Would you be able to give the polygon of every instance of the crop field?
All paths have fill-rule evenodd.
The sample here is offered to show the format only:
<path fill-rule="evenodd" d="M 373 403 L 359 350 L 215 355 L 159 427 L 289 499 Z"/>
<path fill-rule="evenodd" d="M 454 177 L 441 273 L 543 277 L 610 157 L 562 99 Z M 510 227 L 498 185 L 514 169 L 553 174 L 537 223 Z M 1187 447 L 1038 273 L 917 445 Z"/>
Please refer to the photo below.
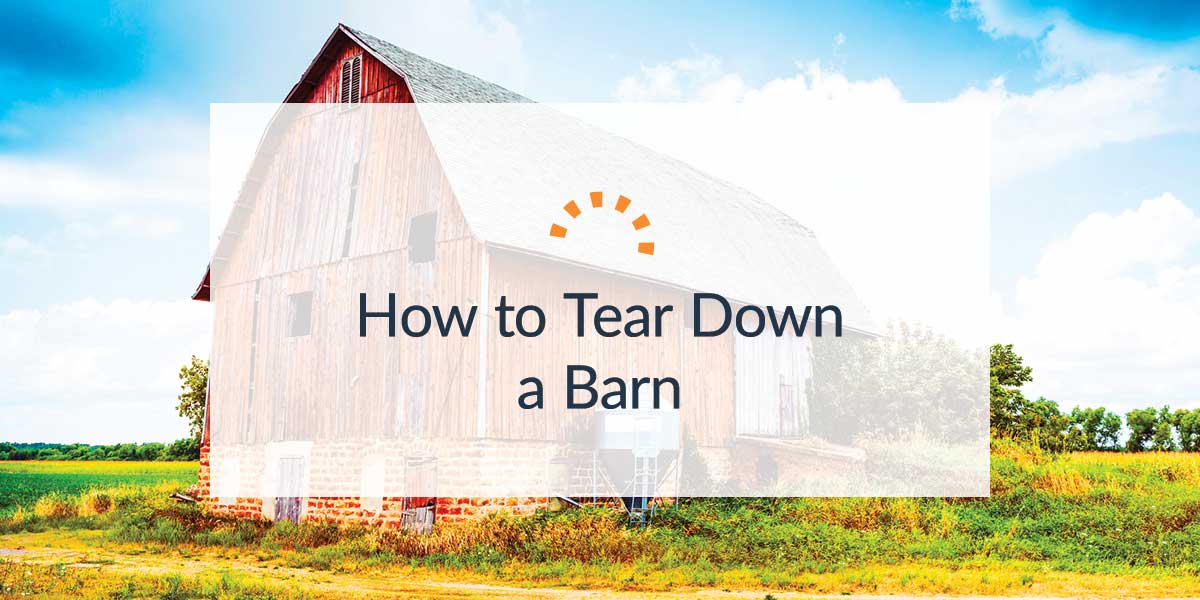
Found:
<path fill-rule="evenodd" d="M 196 462 L 77 461 L 0 461 L 0 515 L 10 513 L 18 506 L 32 506 L 38 498 L 52 492 L 69 495 L 77 495 L 90 489 L 150 485 L 166 482 L 177 483 L 187 486 L 196 481 L 198 466 Z"/>

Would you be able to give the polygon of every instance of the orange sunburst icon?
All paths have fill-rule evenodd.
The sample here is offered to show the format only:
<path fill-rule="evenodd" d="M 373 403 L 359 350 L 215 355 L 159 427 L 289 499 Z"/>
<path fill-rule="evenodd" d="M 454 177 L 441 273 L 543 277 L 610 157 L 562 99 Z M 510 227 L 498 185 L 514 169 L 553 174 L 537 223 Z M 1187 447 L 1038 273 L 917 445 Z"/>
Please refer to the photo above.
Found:
<path fill-rule="evenodd" d="M 635 231 L 642 231 L 651 225 L 650 221 L 647 215 L 643 213 L 630 223 Z M 563 210 L 573 219 L 577 218 L 583 213 L 575 200 L 571 200 L 563 206 Z M 633 201 L 624 195 L 619 195 L 613 208 L 618 212 L 624 214 Z M 591 208 L 603 208 L 604 204 L 603 192 L 596 191 L 589 194 Z M 550 237 L 565 238 L 567 234 L 567 228 L 557 223 L 552 223 L 549 231 Z M 656 245 L 652 242 L 638 242 L 637 247 L 637 252 L 648 255 L 654 255 Z"/>

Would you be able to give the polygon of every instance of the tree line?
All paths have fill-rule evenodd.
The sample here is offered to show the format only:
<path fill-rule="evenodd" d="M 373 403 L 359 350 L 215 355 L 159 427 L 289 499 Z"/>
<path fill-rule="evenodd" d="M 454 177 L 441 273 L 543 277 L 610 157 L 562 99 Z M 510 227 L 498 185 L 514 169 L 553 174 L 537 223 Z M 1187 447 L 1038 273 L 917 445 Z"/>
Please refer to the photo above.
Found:
<path fill-rule="evenodd" d="M 807 388 L 811 434 L 831 442 L 851 445 L 861 438 L 913 435 L 952 444 L 979 439 L 982 435 L 1033 445 L 1049 451 L 1200 451 L 1200 409 L 1140 408 L 1119 414 L 1104 407 L 1076 407 L 1066 411 L 1055 401 L 1044 397 L 1026 398 L 1022 388 L 1033 380 L 1033 371 L 1010 344 L 996 344 L 986 349 L 967 349 L 955 340 L 921 325 L 900 321 L 889 323 L 881 335 L 869 338 L 814 339 L 812 347 L 813 373 Z M 987 415 L 978 401 L 985 372 L 989 374 L 990 404 Z"/>
<path fill-rule="evenodd" d="M 168 444 L 155 442 L 145 443 L 125 443 L 106 445 L 43 443 L 0 443 L 0 460 L 59 460 L 82 461 L 177 461 L 196 460 L 199 456 L 199 447 L 194 438 L 184 438 Z"/>
<path fill-rule="evenodd" d="M 1012 344 L 996 344 L 990 348 L 990 411 L 991 433 L 993 439 L 1009 439 L 1032 444 L 1050 451 L 1104 450 L 1109 451 L 1200 451 L 1200 409 L 1171 409 L 1167 406 L 1134 409 L 1121 416 L 1103 407 L 1077 407 L 1066 413 L 1052 400 L 1040 397 L 1036 400 L 1026 399 L 1021 390 L 1023 385 L 1032 381 L 1032 368 L 1025 365 L 1023 358 L 1014 351 Z M 1127 434 L 1123 444 L 1121 438 L 1123 425 Z"/>

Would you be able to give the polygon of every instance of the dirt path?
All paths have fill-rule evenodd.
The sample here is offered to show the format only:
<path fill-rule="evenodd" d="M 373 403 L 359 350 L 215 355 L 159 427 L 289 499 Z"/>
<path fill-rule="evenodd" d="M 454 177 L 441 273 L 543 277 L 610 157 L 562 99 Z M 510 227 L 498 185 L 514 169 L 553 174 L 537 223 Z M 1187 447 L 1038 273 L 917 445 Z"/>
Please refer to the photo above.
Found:
<path fill-rule="evenodd" d="M 688 598 L 717 599 L 761 599 L 767 596 L 768 590 L 725 590 L 709 588 L 679 588 L 669 591 L 596 590 L 546 587 L 526 587 L 489 583 L 483 575 L 450 573 L 403 567 L 365 573 L 341 573 L 289 567 L 274 561 L 258 562 L 252 554 L 222 556 L 219 550 L 188 555 L 152 553 L 133 547 L 107 548 L 97 532 L 49 532 L 0 536 L 0 559 L 43 565 L 67 564 L 69 568 L 92 569 L 117 576 L 178 574 L 191 577 L 229 572 L 243 575 L 252 580 L 299 587 L 320 596 L 330 596 L 345 600 L 382 597 L 435 599 L 440 600 L 468 598 L 562 600 L 611 598 L 626 600 L 642 599 L 665 600 Z M 1068 591 L 1027 589 L 1019 596 L 953 596 L 963 600 L 1010 600 L 1015 597 L 1151 597 L 1164 595 L 1161 588 L 1131 587 L 1113 582 L 1115 587 L 1103 588 L 1103 582 L 1097 582 Z M 771 597 L 780 599 L 815 598 L 834 598 L 856 600 L 916 600 L 951 596 L 871 595 L 826 595 L 809 593 L 770 591 Z"/>
<path fill-rule="evenodd" d="M 444 599 L 472 598 L 574 600 L 610 598 L 630 600 L 646 598 L 660 600 L 687 598 L 764 598 L 765 591 L 726 591 L 699 589 L 659 592 L 520 587 L 446 580 L 409 569 L 397 569 L 397 573 L 377 572 L 367 575 L 328 572 L 282 566 L 271 563 L 259 564 L 247 562 L 248 556 L 237 560 L 209 554 L 188 557 L 122 553 L 95 547 L 59 547 L 56 543 L 64 540 L 52 534 L 23 534 L 18 536 L 0 536 L 0 560 L 12 560 L 43 565 L 64 564 L 71 568 L 90 569 L 121 575 L 163 575 L 175 573 L 190 576 L 226 572 L 234 572 L 284 585 L 297 585 L 314 593 L 338 595 L 342 597 L 382 597 Z M 796 594 L 775 592 L 775 598 L 812 598 Z"/>

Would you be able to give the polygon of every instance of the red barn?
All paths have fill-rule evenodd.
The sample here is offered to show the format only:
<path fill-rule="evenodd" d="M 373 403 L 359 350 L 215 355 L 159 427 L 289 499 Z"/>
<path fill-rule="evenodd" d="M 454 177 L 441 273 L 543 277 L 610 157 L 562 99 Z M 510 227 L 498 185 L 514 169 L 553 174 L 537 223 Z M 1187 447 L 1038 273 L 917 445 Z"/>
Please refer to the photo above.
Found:
<path fill-rule="evenodd" d="M 473 336 L 428 349 L 421 356 L 392 354 L 382 342 L 350 382 L 334 382 L 317 403 L 297 404 L 255 373 L 315 357 L 330 325 L 307 315 L 313 299 L 357 265 L 381 265 L 398 285 L 396 293 L 403 305 L 454 294 L 494 307 L 498 298 L 556 299 L 569 290 L 595 290 L 610 304 L 688 304 L 694 291 L 719 291 L 740 302 L 820 296 L 850 314 L 847 329 L 868 327 L 865 310 L 807 229 L 748 193 L 636 145 L 562 119 L 541 136 L 503 148 L 472 140 L 458 156 L 417 157 L 421 175 L 393 182 L 399 192 L 385 198 L 356 196 L 357 174 L 319 199 L 321 218 L 283 219 L 312 209 L 263 182 L 288 180 L 270 161 L 256 159 L 213 258 L 230 274 L 223 284 L 208 272 L 192 298 L 208 302 L 221 287 L 225 300 L 216 303 L 212 361 L 215 378 L 210 384 L 199 486 L 218 511 L 285 519 L 329 519 L 380 524 L 427 523 L 502 509 L 525 511 L 555 503 L 553 493 L 515 498 L 441 494 L 484 472 L 542 472 L 571 458 L 570 430 L 579 420 L 551 410 L 534 418 L 513 409 L 519 376 L 534 364 L 588 363 L 607 373 L 676 373 L 705 413 L 683 413 L 676 428 L 705 458 L 709 475 L 721 479 L 746 468 L 738 463 L 783 449 L 779 473 L 845 468 L 857 455 L 824 448 L 810 460 L 796 459 L 809 423 L 805 387 L 811 374 L 811 340 L 807 337 L 691 336 L 685 318 L 666 324 L 663 335 L 679 342 L 651 348 L 632 344 L 606 349 L 580 342 L 569 332 L 549 333 L 514 350 L 497 336 Z M 591 151 L 623 157 L 625 173 L 654 173 L 656 210 L 690 220 L 678 232 L 659 230 L 655 242 L 672 250 L 641 261 L 637 253 L 617 256 L 557 245 L 556 234 L 511 224 L 525 203 L 562 203 L 561 198 L 528 198 L 509 182 L 535 180 L 571 186 L 572 169 L 587 157 L 571 154 L 569 139 Z M 340 24 L 284 100 L 288 103 L 342 104 L 371 103 L 529 103 L 525 97 Z M 288 491 L 225 497 L 210 489 L 211 432 L 221 423 L 275 449 L 244 458 L 240 468 L 280 481 L 344 477 L 367 478 L 390 459 L 331 474 L 316 472 L 316 455 L 325 452 L 404 454 L 412 432 L 447 443 L 421 457 L 407 455 L 404 468 L 419 469 L 424 458 L 439 461 L 432 486 L 406 495 L 312 495 Z M 594 465 L 625 459 L 630 450 L 614 440 L 604 451 L 566 467 L 593 480 L 589 501 L 618 501 L 637 517 L 681 473 L 681 443 L 636 456 L 636 479 L 608 477 Z M 502 156 L 503 176 L 473 171 L 459 175 L 472 184 L 457 187 L 442 170 L 472 154 Z M 520 446 L 526 465 L 487 463 L 489 446 Z M 624 213 L 631 200 L 613 193 L 592 192 L 591 204 Z M 387 151 L 378 148 L 360 158 L 364 172 L 386 168 Z M 286 417 L 289 411 L 318 416 L 306 425 Z M 430 364 L 454 364 L 452 372 L 432 371 Z M 650 222 L 643 213 L 632 224 L 639 231 Z M 520 137 L 522 124 L 513 122 L 510 140 Z M 641 254 L 656 253 L 653 245 L 638 244 Z M 472 136 L 463 126 L 448 136 Z M 541 146 L 559 149 L 542 157 Z"/>

